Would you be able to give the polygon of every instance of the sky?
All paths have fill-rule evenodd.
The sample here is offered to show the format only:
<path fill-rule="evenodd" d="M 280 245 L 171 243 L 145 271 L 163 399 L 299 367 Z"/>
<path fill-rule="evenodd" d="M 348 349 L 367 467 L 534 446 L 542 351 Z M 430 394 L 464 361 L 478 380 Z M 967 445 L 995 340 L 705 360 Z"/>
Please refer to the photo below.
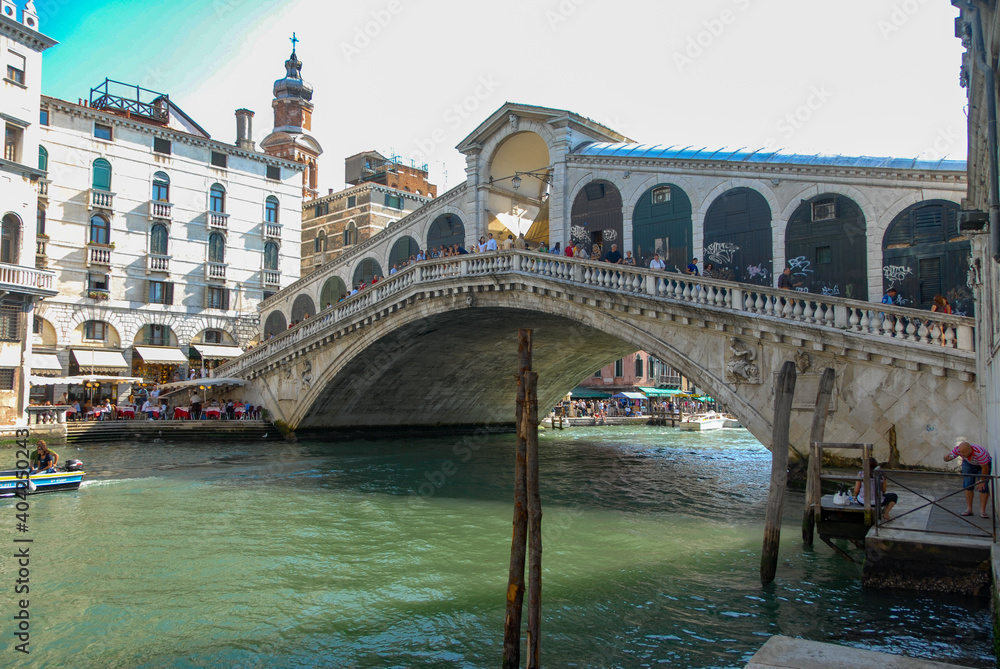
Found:
<path fill-rule="evenodd" d="M 717 148 L 767 148 L 800 153 L 966 159 L 966 94 L 958 84 L 962 47 L 954 32 L 955 8 L 946 0 L 511 0 L 499 2 L 480 0 L 169 0 L 118 2 L 90 0 L 35 0 L 41 31 L 61 43 L 44 53 L 43 93 L 70 101 L 85 97 L 107 77 L 164 93 L 219 141 L 235 142 L 235 109 L 254 109 L 254 139 L 259 142 L 273 126 L 271 107 L 273 81 L 283 77 L 294 31 L 304 79 L 315 88 L 312 133 L 323 147 L 319 177 L 321 192 L 344 187 L 343 158 L 370 148 L 427 164 L 440 193 L 464 181 L 465 158 L 453 148 L 506 101 L 564 109 L 598 121 L 640 143 Z"/>

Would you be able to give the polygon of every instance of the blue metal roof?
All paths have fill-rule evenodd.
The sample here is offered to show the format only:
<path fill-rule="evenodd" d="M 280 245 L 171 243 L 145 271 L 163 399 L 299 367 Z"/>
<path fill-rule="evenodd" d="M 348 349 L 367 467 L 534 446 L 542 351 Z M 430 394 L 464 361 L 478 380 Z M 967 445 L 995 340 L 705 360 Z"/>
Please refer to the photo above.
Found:
<path fill-rule="evenodd" d="M 922 160 L 906 158 L 875 157 L 867 156 L 855 157 L 835 155 L 782 153 L 778 151 L 759 149 L 754 150 L 721 148 L 714 149 L 675 145 L 591 142 L 574 151 L 574 155 L 605 157 L 642 158 L 685 160 L 705 160 L 750 163 L 831 166 L 842 167 L 956 171 L 966 172 L 966 160 Z"/>

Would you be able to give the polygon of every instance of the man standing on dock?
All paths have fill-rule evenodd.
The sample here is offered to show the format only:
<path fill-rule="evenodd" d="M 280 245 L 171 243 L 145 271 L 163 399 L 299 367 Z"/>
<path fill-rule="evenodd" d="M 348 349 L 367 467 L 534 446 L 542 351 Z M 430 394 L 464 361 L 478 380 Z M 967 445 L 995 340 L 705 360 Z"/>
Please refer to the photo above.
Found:
<path fill-rule="evenodd" d="M 965 491 L 967 507 L 961 516 L 971 516 L 973 512 L 974 489 L 978 489 L 980 493 L 981 509 L 980 514 L 981 518 L 988 518 L 987 507 L 989 501 L 991 485 L 988 477 L 991 472 L 991 457 L 983 447 L 963 441 L 943 457 L 946 462 L 962 456 L 963 487 Z M 977 483 L 977 475 L 981 477 Z"/>

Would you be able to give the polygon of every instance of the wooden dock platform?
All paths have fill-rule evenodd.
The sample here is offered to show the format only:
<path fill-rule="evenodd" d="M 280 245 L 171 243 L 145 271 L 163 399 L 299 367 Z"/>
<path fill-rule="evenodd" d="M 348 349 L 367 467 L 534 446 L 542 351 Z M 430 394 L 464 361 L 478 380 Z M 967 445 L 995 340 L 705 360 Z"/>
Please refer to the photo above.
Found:
<path fill-rule="evenodd" d="M 214 441 L 234 439 L 241 440 L 282 439 L 280 432 L 271 424 L 262 420 L 235 420 L 231 421 L 217 420 L 119 420 L 115 421 L 104 421 L 70 422 L 65 424 L 66 433 L 65 441 L 69 443 L 87 443 L 138 440 L 151 440 L 155 438 L 165 438 L 177 440 L 206 441 Z"/>

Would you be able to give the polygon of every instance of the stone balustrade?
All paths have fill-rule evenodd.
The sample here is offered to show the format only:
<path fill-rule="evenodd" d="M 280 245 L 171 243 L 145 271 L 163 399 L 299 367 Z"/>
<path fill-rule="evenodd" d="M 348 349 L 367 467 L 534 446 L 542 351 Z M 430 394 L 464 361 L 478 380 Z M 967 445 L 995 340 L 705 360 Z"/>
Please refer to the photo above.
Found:
<path fill-rule="evenodd" d="M 111 265 L 113 248 L 107 245 L 92 243 L 88 243 L 88 265 Z"/>
<path fill-rule="evenodd" d="M 89 209 L 101 209 L 111 212 L 114 208 L 114 203 L 115 193 L 98 189 L 91 188 L 89 192 Z"/>
<path fill-rule="evenodd" d="M 205 269 L 205 277 L 208 279 L 226 280 L 226 275 L 227 265 L 224 263 L 206 262 Z"/>
<path fill-rule="evenodd" d="M 49 271 L 8 264 L 0 264 L 0 289 L 8 291 L 15 290 L 27 290 L 31 292 L 40 292 L 56 294 L 54 286 L 55 274 Z"/>
<path fill-rule="evenodd" d="M 653 298 L 665 304 L 686 304 L 722 311 L 778 319 L 817 328 L 893 340 L 907 345 L 941 346 L 944 350 L 975 351 L 974 318 L 941 314 L 909 308 L 706 278 L 526 251 L 503 251 L 421 261 L 326 309 L 215 370 L 215 376 L 238 376 L 256 363 L 294 346 L 301 340 L 344 321 L 418 284 L 431 284 L 463 277 L 502 275 L 536 276 L 566 284 L 568 293 L 572 285 Z"/>
<path fill-rule="evenodd" d="M 169 222 L 172 222 L 172 210 L 173 204 L 168 202 L 154 200 L 150 200 L 149 205 L 149 216 L 152 218 L 158 219 Z"/>
<path fill-rule="evenodd" d="M 54 405 L 48 406 L 32 405 L 25 408 L 28 415 L 28 425 L 58 424 L 62 424 L 66 423 L 66 412 L 73 408 L 67 405 Z"/>
<path fill-rule="evenodd" d="M 268 270 L 263 270 L 263 282 L 265 286 L 280 286 L 280 272 L 276 271 Z"/>
<path fill-rule="evenodd" d="M 153 254 L 147 254 L 147 274 L 153 272 L 158 272 L 169 273 L 170 269 L 170 257 L 168 256 Z"/>
<path fill-rule="evenodd" d="M 207 220 L 208 228 L 225 232 L 228 232 L 228 222 L 229 214 L 221 212 L 209 211 L 207 214 Z"/>
<path fill-rule="evenodd" d="M 265 238 L 274 239 L 281 239 L 281 228 L 282 226 L 276 223 L 268 222 L 263 223 L 264 235 Z"/>

